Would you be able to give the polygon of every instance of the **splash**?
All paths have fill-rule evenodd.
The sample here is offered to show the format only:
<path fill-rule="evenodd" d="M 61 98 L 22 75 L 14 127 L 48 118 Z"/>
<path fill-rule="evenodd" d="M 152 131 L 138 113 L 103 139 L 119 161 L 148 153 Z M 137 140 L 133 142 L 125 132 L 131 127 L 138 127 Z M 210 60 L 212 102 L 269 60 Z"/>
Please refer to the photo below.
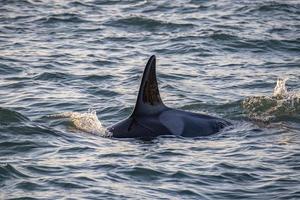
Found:
<path fill-rule="evenodd" d="M 276 85 L 273 92 L 273 97 L 275 97 L 279 99 L 281 99 L 285 98 L 289 96 L 289 94 L 286 88 L 286 80 L 287 82 L 288 78 L 283 78 L 285 79 L 278 78 Z"/>
<path fill-rule="evenodd" d="M 94 110 L 89 109 L 89 111 L 85 113 L 73 112 L 67 112 L 51 115 L 47 116 L 53 118 L 67 118 L 71 121 L 75 128 L 85 132 L 95 134 L 100 135 L 104 137 L 110 137 L 111 135 L 102 125 L 100 121 L 97 116 L 96 111 Z"/>
<path fill-rule="evenodd" d="M 267 121 L 274 120 L 279 117 L 289 116 L 289 117 L 298 115 L 300 111 L 300 93 L 295 91 L 288 91 L 286 87 L 286 82 L 289 78 L 279 78 L 273 92 L 273 96 L 257 96 L 247 97 L 242 103 L 243 108 L 245 109 L 251 119 L 268 122 Z"/>

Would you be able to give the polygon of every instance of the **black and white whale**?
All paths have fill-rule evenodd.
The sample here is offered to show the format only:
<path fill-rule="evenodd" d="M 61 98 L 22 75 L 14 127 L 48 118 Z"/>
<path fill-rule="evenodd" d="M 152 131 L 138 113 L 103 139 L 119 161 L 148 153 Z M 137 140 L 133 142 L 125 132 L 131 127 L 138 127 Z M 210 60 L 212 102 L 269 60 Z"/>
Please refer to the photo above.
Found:
<path fill-rule="evenodd" d="M 145 68 L 142 79 L 136 103 L 135 107 L 131 115 L 124 120 L 108 128 L 108 130 L 113 137 L 120 138 L 150 138 L 162 135 L 171 135 L 187 137 L 207 136 L 218 132 L 223 128 L 232 124 L 225 120 L 207 115 L 189 112 L 170 108 L 164 105 L 161 99 L 159 92 L 156 75 L 156 59 L 154 55 L 150 57 L 150 58 Z"/>

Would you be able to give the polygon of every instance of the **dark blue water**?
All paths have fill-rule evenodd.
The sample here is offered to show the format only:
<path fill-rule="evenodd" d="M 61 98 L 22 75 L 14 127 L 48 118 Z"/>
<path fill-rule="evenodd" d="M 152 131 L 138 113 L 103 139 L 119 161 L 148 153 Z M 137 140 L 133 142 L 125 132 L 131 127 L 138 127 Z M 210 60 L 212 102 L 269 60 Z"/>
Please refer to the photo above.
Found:
<path fill-rule="evenodd" d="M 81 1 L 19 0 L 0 0 L 0 199 L 293 199 L 300 199 L 300 124 L 299 109 L 284 110 L 278 115 L 273 112 L 256 112 L 256 118 L 252 118 L 242 105 L 243 100 L 256 96 L 272 96 L 277 77 L 288 77 L 287 87 L 295 92 L 300 86 L 300 1 L 231 1 L 227 0 L 209 1 L 204 0 L 162 1 L 105 1 L 99 0 Z M 232 120 L 234 128 L 212 136 L 200 138 L 185 138 L 163 137 L 148 141 L 132 139 L 118 140 L 89 133 L 76 124 L 76 113 L 85 113 L 90 109 L 95 110 L 102 125 L 106 127 L 128 116 L 133 108 L 140 79 L 146 61 L 152 53 L 157 56 L 158 79 L 163 100 L 168 106 L 190 111 L 206 113 Z M 48 116 L 68 112 L 74 118 L 52 118 Z M 271 107 L 277 111 L 282 108 L 272 104 Z M 265 120 L 258 120 L 261 114 Z"/>

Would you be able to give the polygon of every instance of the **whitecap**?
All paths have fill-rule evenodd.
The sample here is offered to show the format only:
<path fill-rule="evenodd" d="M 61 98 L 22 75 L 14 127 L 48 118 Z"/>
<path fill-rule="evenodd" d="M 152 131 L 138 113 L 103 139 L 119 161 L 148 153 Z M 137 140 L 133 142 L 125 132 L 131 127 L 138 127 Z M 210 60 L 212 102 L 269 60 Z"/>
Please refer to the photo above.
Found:
<path fill-rule="evenodd" d="M 278 78 L 275 88 L 274 88 L 272 96 L 250 96 L 243 100 L 242 106 L 246 111 L 251 119 L 263 121 L 269 121 L 277 118 L 283 116 L 296 116 L 300 111 L 300 93 L 297 91 L 288 91 L 286 86 L 286 82 L 289 78 Z"/>
<path fill-rule="evenodd" d="M 68 118 L 76 129 L 89 133 L 100 135 L 106 137 L 110 137 L 111 135 L 102 124 L 98 118 L 95 110 L 89 109 L 88 112 L 84 113 L 76 112 L 66 112 L 50 115 L 47 117 L 56 118 Z"/>

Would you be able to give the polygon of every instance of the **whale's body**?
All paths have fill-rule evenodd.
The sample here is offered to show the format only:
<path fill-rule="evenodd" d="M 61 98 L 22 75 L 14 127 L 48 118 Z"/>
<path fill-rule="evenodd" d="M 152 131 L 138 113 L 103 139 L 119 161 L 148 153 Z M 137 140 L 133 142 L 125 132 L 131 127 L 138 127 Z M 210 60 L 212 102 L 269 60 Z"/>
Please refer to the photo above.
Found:
<path fill-rule="evenodd" d="M 112 137 L 121 138 L 149 138 L 164 135 L 171 135 L 187 137 L 207 136 L 218 132 L 225 127 L 231 125 L 231 123 L 223 119 L 207 115 L 189 112 L 170 108 L 164 105 L 160 97 L 156 76 L 156 60 L 155 56 L 151 56 L 145 68 L 141 83 L 135 108 L 130 116 L 122 121 L 108 128 L 108 130 L 112 135 Z"/>

